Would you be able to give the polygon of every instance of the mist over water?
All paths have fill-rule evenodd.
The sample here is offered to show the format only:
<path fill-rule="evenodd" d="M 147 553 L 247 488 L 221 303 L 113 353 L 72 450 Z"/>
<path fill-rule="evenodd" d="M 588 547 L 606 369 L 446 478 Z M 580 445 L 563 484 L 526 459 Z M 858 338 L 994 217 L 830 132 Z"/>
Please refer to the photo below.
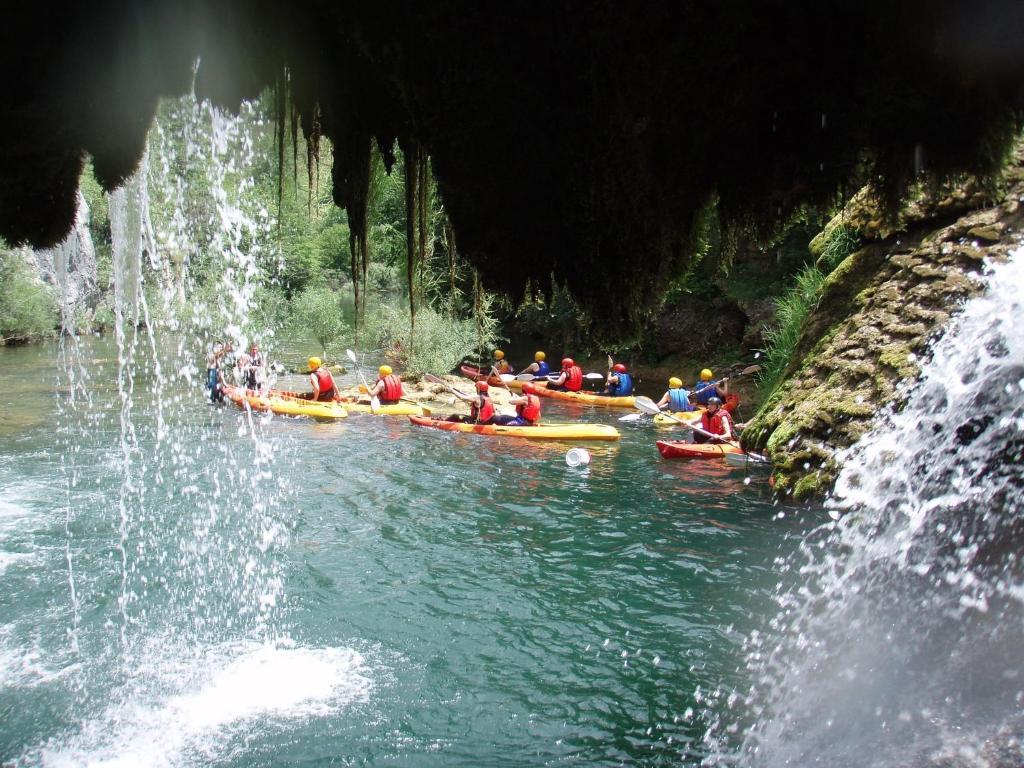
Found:
<path fill-rule="evenodd" d="M 747 666 L 753 685 L 739 716 L 724 717 L 714 738 L 729 738 L 721 726 L 730 721 L 746 733 L 740 754 L 712 760 L 756 766 L 1012 766 L 1024 761 L 1024 567 L 1021 562 L 1024 472 L 1024 258 L 1018 250 L 1010 262 L 991 267 L 984 296 L 970 301 L 933 348 L 905 408 L 884 418 L 849 454 L 829 508 L 835 521 L 810 534 L 793 557 L 777 561 L 781 571 L 791 573 L 798 585 L 778 592 L 779 615 L 748 641 Z"/>

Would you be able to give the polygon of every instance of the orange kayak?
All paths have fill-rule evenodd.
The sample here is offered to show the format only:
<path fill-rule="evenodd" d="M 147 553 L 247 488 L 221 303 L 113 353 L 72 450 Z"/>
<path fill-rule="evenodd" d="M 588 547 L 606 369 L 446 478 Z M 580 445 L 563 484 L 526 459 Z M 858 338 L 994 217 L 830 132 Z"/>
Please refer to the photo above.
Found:
<path fill-rule="evenodd" d="M 487 381 L 489 385 L 499 387 L 506 386 L 511 390 L 521 391 L 524 382 L 513 379 L 509 381 L 504 381 L 492 374 L 487 376 Z M 462 375 L 475 381 L 479 379 L 483 374 L 479 368 L 464 363 L 460 368 Z M 547 382 L 542 380 L 532 382 L 538 387 L 546 386 Z"/>
<path fill-rule="evenodd" d="M 721 458 L 729 454 L 744 454 L 743 450 L 737 446 L 731 444 L 715 443 L 696 444 L 679 441 L 657 441 L 656 445 L 663 458 L 704 459 Z"/>
<path fill-rule="evenodd" d="M 276 394 L 262 395 L 252 390 L 226 385 L 223 394 L 240 408 L 245 408 L 247 403 L 252 410 L 290 416 L 305 416 L 321 421 L 329 421 L 345 418 L 349 415 L 344 405 L 336 402 L 318 402 L 282 397 Z"/>

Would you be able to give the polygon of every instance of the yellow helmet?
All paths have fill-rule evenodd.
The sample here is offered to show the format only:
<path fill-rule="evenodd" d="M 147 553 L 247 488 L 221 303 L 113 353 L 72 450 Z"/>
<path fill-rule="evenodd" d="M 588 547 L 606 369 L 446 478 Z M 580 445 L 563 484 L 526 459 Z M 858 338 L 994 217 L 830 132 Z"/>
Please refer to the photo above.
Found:
<path fill-rule="evenodd" d="M 668 384 L 670 388 L 676 388 L 674 389 L 682 388 L 683 385 L 681 380 L 676 377 L 672 377 L 668 380 Z"/>
<path fill-rule="evenodd" d="M 546 357 L 545 352 L 541 351 L 536 351 L 534 358 L 536 362 L 544 361 Z"/>
<path fill-rule="evenodd" d="M 308 358 L 308 367 L 310 371 L 314 371 L 318 369 L 322 364 L 322 360 L 318 357 L 313 357 Z"/>
<path fill-rule="evenodd" d="M 713 372 L 709 369 L 705 368 L 700 372 L 700 376 L 701 380 L 706 381 L 710 381 L 713 377 Z"/>
<path fill-rule="evenodd" d="M 387 365 L 381 365 L 379 368 L 379 376 L 390 376 L 393 372 L 391 367 Z"/>
<path fill-rule="evenodd" d="M 502 350 L 498 349 L 497 348 L 494 352 L 494 357 L 495 359 L 500 360 L 504 359 L 505 355 L 505 354 Z"/>

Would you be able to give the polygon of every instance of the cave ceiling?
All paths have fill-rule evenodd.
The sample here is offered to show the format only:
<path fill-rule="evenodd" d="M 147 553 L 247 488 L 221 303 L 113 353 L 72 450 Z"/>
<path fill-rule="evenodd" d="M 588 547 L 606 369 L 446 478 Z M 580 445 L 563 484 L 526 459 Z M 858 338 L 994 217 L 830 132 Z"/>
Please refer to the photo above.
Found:
<path fill-rule="evenodd" d="M 1018 2 L 694 2 L 380 2 L 154 1 L 80 4 L 65 13 L 35 5 L 8 16 L 0 54 L 6 62 L 0 125 L 0 235 L 12 242 L 48 246 L 62 239 L 73 219 L 78 176 L 88 155 L 103 186 L 113 189 L 137 167 L 159 98 L 186 93 L 195 84 L 197 94 L 229 108 L 283 83 L 305 133 L 316 123 L 335 146 L 334 180 L 345 179 L 348 151 L 373 138 L 384 148 L 399 142 L 420 144 L 427 152 L 462 252 L 479 268 L 486 284 L 516 294 L 530 281 L 545 286 L 552 276 L 609 323 L 631 328 L 667 281 L 684 271 L 694 250 L 695 223 L 713 200 L 723 226 L 768 235 L 802 205 L 826 205 L 854 181 L 868 178 L 894 200 L 922 169 L 938 179 L 963 172 L 992 173 L 1020 129 L 1024 97 L 1024 3 Z M 344 184 L 336 184 L 335 199 L 345 205 Z"/>

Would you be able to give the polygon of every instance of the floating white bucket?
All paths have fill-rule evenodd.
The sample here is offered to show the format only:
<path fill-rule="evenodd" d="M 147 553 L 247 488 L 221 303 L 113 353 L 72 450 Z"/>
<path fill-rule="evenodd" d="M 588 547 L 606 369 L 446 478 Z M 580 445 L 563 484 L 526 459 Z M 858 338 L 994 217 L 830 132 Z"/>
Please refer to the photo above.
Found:
<path fill-rule="evenodd" d="M 591 453 L 583 448 L 573 448 L 568 451 L 565 456 L 566 464 L 570 467 L 575 467 L 589 464 L 591 459 Z"/>

